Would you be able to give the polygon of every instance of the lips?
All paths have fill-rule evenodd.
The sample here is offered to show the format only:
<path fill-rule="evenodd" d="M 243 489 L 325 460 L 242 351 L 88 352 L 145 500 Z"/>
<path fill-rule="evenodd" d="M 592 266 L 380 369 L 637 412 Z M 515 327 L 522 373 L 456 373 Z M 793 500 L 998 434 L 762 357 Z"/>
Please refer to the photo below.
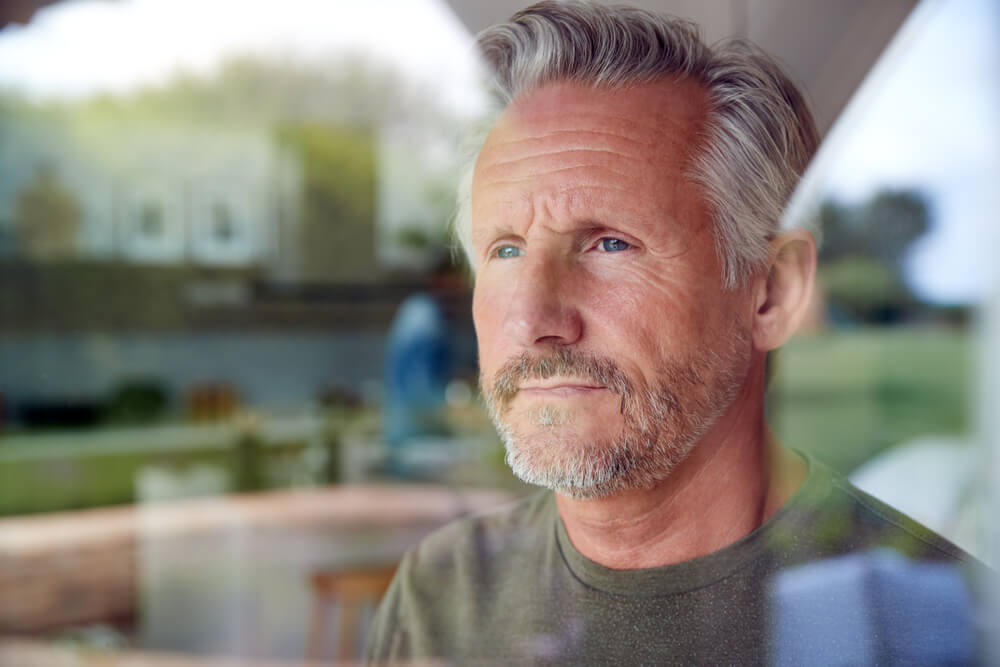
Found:
<path fill-rule="evenodd" d="M 605 390 L 605 386 L 586 383 L 561 381 L 547 381 L 538 383 L 527 383 L 522 385 L 519 389 L 519 393 L 536 396 L 555 397 L 565 397 L 578 396 L 598 391 Z"/>
<path fill-rule="evenodd" d="M 533 396 L 537 399 L 557 399 L 567 397 L 580 397 L 604 391 L 623 396 L 632 395 L 631 384 L 625 375 L 611 359 L 590 354 L 567 347 L 561 347 L 549 354 L 539 355 L 523 353 L 509 360 L 496 371 L 490 383 L 483 383 L 487 404 L 492 414 L 502 415 L 516 396 Z"/>

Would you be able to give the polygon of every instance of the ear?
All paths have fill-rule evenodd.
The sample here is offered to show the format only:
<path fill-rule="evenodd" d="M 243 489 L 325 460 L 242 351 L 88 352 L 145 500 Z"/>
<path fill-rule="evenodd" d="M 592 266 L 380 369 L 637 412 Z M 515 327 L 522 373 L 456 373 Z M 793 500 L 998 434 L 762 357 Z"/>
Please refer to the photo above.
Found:
<path fill-rule="evenodd" d="M 814 238 L 808 231 L 798 229 L 782 234 L 772 241 L 771 259 L 766 276 L 761 276 L 755 288 L 756 302 L 753 325 L 753 345 L 760 350 L 773 350 L 784 344 L 797 329 L 808 309 L 812 294 L 816 265 L 816 246 Z"/>

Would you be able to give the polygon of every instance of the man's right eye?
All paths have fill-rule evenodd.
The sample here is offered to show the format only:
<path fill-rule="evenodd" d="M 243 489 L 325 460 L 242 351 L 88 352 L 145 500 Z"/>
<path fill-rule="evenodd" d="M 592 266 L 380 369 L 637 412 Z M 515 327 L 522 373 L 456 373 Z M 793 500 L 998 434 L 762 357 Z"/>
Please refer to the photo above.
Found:
<path fill-rule="evenodd" d="M 511 245 L 503 245 L 496 249 L 495 256 L 500 259 L 507 259 L 521 256 L 524 252 L 519 247 Z"/>

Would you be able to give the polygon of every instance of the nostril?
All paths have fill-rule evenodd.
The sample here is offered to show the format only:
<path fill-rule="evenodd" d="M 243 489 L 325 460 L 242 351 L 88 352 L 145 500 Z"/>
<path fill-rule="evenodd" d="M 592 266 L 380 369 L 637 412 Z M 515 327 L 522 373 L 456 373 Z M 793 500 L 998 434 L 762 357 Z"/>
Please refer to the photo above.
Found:
<path fill-rule="evenodd" d="M 552 335 L 540 336 L 535 341 L 535 345 L 548 345 L 554 347 L 562 347 L 576 342 L 567 337 Z"/>
<path fill-rule="evenodd" d="M 522 259 L 515 284 L 510 286 L 508 306 L 504 324 L 504 332 L 511 342 L 524 348 L 541 345 L 568 345 L 577 342 L 582 334 L 582 320 L 575 301 L 567 291 L 565 267 L 559 264 L 558 258 L 549 253 L 539 251 Z"/>
<path fill-rule="evenodd" d="M 576 308 L 564 301 L 544 299 L 540 299 L 532 303 L 521 302 L 505 321 L 505 328 L 508 335 L 517 344 L 525 346 L 548 345 L 568 345 L 577 342 L 582 334 L 582 321 Z"/>

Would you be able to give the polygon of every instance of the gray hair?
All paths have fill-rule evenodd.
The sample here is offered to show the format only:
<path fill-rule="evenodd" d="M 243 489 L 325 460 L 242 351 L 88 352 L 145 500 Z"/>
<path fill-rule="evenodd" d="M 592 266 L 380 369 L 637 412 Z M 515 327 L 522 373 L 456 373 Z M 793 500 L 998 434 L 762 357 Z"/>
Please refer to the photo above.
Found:
<path fill-rule="evenodd" d="M 689 21 L 661 16 L 641 9 L 572 0 L 540 2 L 514 14 L 509 22 L 489 28 L 478 35 L 478 46 L 494 79 L 495 94 L 503 107 L 517 96 L 548 83 L 567 81 L 597 87 L 626 87 L 669 78 L 689 78 L 701 84 L 708 93 L 709 103 L 702 148 L 693 160 L 689 175 L 703 189 L 713 212 L 716 246 L 726 287 L 736 288 L 769 258 L 770 240 L 777 234 L 783 210 L 820 140 L 812 116 L 803 95 L 775 61 L 746 40 L 731 40 L 711 48 L 702 43 L 697 26 Z M 475 262 L 471 244 L 471 185 L 477 150 L 465 168 L 459 186 L 455 232 L 474 270 Z"/>

